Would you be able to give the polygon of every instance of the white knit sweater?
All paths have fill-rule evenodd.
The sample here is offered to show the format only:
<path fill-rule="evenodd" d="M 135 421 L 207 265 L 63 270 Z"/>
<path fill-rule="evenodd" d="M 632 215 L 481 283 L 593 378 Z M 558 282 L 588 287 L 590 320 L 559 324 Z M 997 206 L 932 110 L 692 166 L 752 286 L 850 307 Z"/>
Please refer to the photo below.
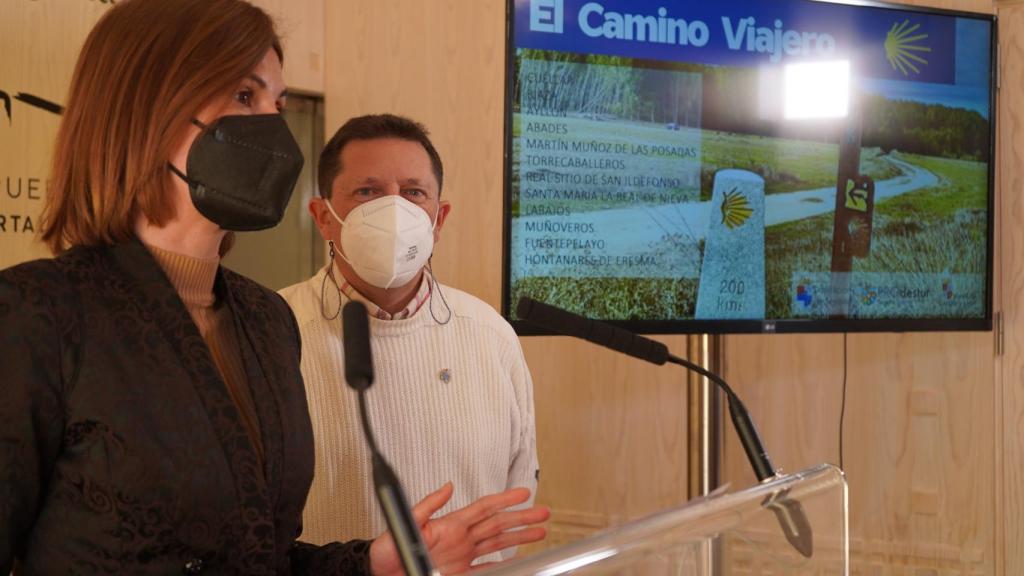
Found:
<path fill-rule="evenodd" d="M 522 485 L 535 492 L 537 465 L 532 383 L 517 337 L 509 324 L 483 301 L 456 289 L 441 286 L 453 314 L 447 325 L 439 325 L 432 317 L 427 303 L 410 319 L 385 321 L 370 317 L 371 345 L 376 380 L 367 393 L 368 411 L 379 447 L 396 471 L 411 506 L 449 480 L 454 483 L 454 495 L 441 514 L 464 506 L 482 496 Z M 359 421 L 357 396 L 344 382 L 341 316 L 327 322 L 321 312 L 321 290 L 326 268 L 311 279 L 280 291 L 296 315 L 302 341 L 301 363 L 315 439 L 316 472 L 304 511 L 302 541 L 318 544 L 353 539 L 371 539 L 387 529 L 374 494 L 369 455 Z M 333 314 L 345 299 L 328 279 L 325 291 L 327 314 Z M 448 315 L 436 294 L 433 303 L 435 314 L 442 320 Z M 441 376 L 446 369 L 450 377 L 446 383 Z"/>

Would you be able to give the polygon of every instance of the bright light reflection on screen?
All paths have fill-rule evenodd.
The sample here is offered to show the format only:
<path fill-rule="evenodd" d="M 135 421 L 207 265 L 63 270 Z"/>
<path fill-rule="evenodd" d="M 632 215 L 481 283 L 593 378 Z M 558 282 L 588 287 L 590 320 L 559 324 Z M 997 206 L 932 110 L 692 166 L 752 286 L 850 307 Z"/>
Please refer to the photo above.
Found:
<path fill-rule="evenodd" d="M 789 120 L 839 118 L 846 117 L 849 111 L 850 65 L 848 61 L 835 61 L 831 62 L 808 62 L 785 65 L 784 78 L 784 117 Z"/>

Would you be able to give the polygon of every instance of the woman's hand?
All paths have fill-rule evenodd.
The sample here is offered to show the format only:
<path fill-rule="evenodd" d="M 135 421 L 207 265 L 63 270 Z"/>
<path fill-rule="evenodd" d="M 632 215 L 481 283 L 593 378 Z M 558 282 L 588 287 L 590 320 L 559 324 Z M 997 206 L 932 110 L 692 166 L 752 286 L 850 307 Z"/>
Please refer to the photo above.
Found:
<path fill-rule="evenodd" d="M 548 508 L 536 506 L 523 510 L 507 510 L 507 508 L 523 503 L 529 498 L 530 492 L 525 488 L 516 488 L 480 498 L 471 504 L 436 519 L 429 518 L 449 500 L 454 490 L 450 482 L 419 502 L 412 510 L 413 516 L 420 528 L 434 568 L 444 574 L 457 574 L 469 571 L 472 561 L 481 556 L 513 546 L 539 541 L 546 536 L 545 528 L 532 525 L 546 521 L 550 514 Z M 377 576 L 402 575 L 403 569 L 397 549 L 390 533 L 385 533 L 373 542 L 370 549 L 370 571 Z"/>

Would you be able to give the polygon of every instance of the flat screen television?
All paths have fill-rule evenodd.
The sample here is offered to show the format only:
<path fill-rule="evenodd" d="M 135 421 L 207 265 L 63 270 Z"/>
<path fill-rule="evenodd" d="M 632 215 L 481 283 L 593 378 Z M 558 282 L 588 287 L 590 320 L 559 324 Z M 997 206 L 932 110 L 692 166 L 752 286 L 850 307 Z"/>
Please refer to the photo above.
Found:
<path fill-rule="evenodd" d="M 714 2 L 655 0 L 508 0 L 507 11 L 503 313 L 523 335 L 533 331 L 514 314 L 522 295 L 642 333 L 673 333 L 989 330 L 992 322 L 996 22 L 994 16 L 878 3 L 810 0 L 718 0 Z"/>

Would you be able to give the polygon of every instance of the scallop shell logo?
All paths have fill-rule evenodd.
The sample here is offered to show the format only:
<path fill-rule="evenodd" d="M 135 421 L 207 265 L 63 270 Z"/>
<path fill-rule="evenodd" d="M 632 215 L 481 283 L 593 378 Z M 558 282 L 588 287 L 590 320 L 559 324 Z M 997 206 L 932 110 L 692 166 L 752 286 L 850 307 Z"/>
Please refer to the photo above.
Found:
<path fill-rule="evenodd" d="M 724 193 L 723 201 L 721 205 L 722 221 L 730 230 L 740 226 L 753 214 L 753 209 L 745 196 L 736 189 L 733 189 Z"/>
<path fill-rule="evenodd" d="M 920 44 L 919 42 L 928 38 L 928 33 L 914 34 L 920 28 L 920 24 L 910 25 L 909 20 L 905 20 L 901 23 L 894 23 L 887 35 L 884 45 L 886 56 L 893 69 L 899 71 L 905 76 L 909 76 L 911 70 L 915 75 L 920 73 L 918 66 L 925 66 L 929 62 L 920 54 L 931 52 L 931 47 Z"/>

